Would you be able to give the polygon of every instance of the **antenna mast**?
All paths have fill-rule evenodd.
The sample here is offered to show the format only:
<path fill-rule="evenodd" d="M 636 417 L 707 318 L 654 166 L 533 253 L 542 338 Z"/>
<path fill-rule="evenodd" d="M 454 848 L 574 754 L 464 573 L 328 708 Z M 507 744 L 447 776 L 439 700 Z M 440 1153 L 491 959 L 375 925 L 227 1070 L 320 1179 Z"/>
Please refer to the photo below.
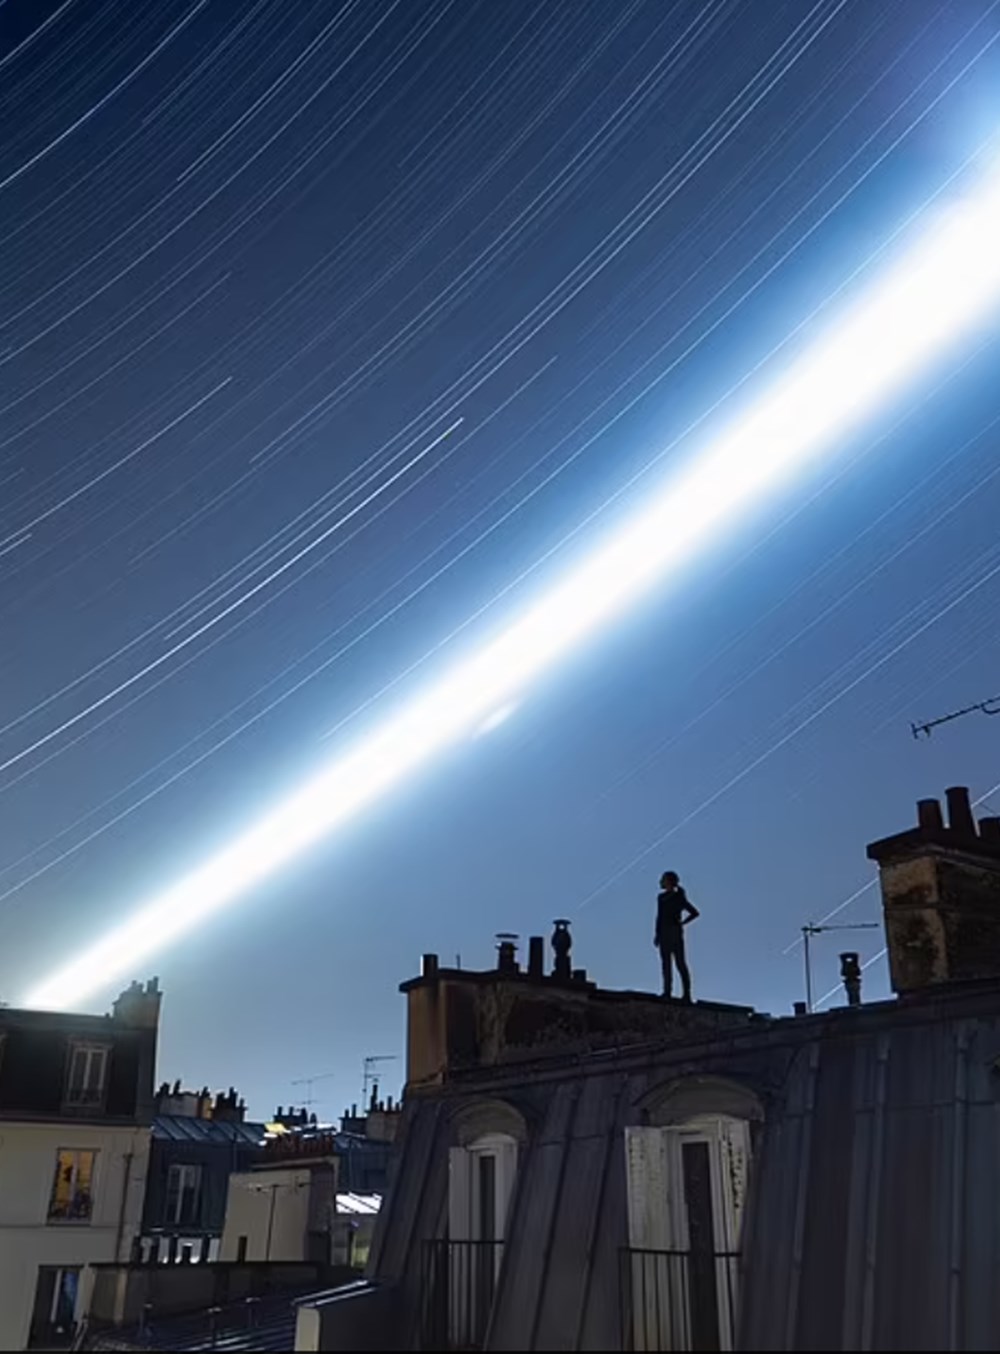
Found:
<path fill-rule="evenodd" d="M 304 1085 L 307 1089 L 307 1097 L 301 1101 L 303 1107 L 309 1107 L 318 1102 L 318 1098 L 313 1096 L 313 1088 L 315 1083 L 321 1081 L 329 1079 L 338 1074 L 329 1071 L 328 1073 L 305 1077 L 293 1080 L 290 1084 L 294 1086 Z"/>
<path fill-rule="evenodd" d="M 376 1083 L 376 1068 L 378 1063 L 397 1060 L 397 1055 L 367 1055 L 363 1061 L 363 1082 L 362 1105 L 367 1107 L 370 1087 Z"/>
<path fill-rule="evenodd" d="M 995 696 L 950 713 L 922 723 L 911 722 L 911 731 L 914 738 L 929 737 L 935 728 L 971 713 L 979 712 L 988 715 L 1000 715 L 1000 696 Z"/>

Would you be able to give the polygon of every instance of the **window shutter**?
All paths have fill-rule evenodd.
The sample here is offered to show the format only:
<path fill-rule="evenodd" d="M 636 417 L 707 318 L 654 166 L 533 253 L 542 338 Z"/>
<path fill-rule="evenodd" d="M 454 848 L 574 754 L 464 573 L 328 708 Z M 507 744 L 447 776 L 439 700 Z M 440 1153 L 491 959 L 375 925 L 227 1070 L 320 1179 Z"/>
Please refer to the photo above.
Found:
<path fill-rule="evenodd" d="M 628 1191 L 628 1214 L 629 1244 L 634 1250 L 665 1250 L 671 1248 L 671 1188 L 667 1134 L 663 1129 L 654 1127 L 625 1127 L 625 1138 Z"/>
<path fill-rule="evenodd" d="M 743 1212 L 745 1207 L 750 1149 L 749 1125 L 746 1121 L 722 1120 L 719 1126 L 723 1207 L 725 1235 L 722 1241 L 726 1250 L 738 1250 Z"/>

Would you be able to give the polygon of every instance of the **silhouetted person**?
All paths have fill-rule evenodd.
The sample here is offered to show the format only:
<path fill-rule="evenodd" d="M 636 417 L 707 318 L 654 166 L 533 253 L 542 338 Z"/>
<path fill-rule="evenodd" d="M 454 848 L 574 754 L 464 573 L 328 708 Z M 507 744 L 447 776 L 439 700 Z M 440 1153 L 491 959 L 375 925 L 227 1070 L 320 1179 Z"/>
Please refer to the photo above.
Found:
<path fill-rule="evenodd" d="M 691 999 L 691 981 L 685 955 L 683 927 L 701 914 L 689 901 L 676 873 L 671 871 L 663 874 L 660 881 L 660 892 L 658 896 L 656 926 L 653 944 L 659 949 L 661 958 L 664 996 L 669 998 L 672 994 L 672 964 L 676 966 L 682 985 L 682 1000 L 689 1003 Z"/>

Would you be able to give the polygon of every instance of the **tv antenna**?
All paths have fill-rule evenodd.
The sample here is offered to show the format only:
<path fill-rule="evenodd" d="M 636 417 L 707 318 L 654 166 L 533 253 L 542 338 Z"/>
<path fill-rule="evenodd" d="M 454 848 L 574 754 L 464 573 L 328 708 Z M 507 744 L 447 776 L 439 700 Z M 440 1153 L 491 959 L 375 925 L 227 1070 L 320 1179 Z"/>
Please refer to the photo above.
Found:
<path fill-rule="evenodd" d="M 823 924 L 807 923 L 801 927 L 803 943 L 806 995 L 806 1007 L 808 1014 L 813 1012 L 813 990 L 810 942 L 811 938 L 831 931 L 848 931 L 866 929 L 877 929 L 879 925 L 876 921 L 867 923 Z"/>
<path fill-rule="evenodd" d="M 914 738 L 929 737 L 935 728 L 969 714 L 978 712 L 988 715 L 1000 715 L 1000 696 L 996 696 L 970 705 L 950 713 L 922 723 L 911 722 L 911 731 Z"/>
<path fill-rule="evenodd" d="M 363 1106 L 367 1106 L 370 1086 L 376 1084 L 376 1068 L 378 1063 L 397 1060 L 397 1055 L 367 1055 L 363 1061 L 363 1087 L 362 1102 Z"/>
<path fill-rule="evenodd" d="M 313 1088 L 315 1083 L 333 1078 L 338 1073 L 328 1072 L 328 1073 L 295 1079 L 291 1082 L 291 1086 L 306 1086 L 308 1095 L 301 1102 L 303 1107 L 309 1107 L 318 1102 L 318 1098 L 313 1096 Z"/>

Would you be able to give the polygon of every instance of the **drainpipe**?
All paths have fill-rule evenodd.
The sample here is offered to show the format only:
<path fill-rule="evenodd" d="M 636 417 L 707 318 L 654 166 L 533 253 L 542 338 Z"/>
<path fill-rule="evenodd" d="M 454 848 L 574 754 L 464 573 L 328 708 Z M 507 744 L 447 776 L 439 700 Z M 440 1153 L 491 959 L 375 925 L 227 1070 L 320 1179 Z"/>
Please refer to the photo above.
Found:
<path fill-rule="evenodd" d="M 127 1202 L 134 1151 L 130 1150 L 124 1156 L 124 1176 L 116 1232 L 114 1254 L 114 1262 L 119 1263 L 121 1252 L 121 1245 L 124 1231 Z"/>
<path fill-rule="evenodd" d="M 272 1184 L 270 1188 L 271 1195 L 266 1244 L 265 1260 L 270 1262 L 270 1255 L 273 1227 L 275 1209 L 277 1185 Z"/>

